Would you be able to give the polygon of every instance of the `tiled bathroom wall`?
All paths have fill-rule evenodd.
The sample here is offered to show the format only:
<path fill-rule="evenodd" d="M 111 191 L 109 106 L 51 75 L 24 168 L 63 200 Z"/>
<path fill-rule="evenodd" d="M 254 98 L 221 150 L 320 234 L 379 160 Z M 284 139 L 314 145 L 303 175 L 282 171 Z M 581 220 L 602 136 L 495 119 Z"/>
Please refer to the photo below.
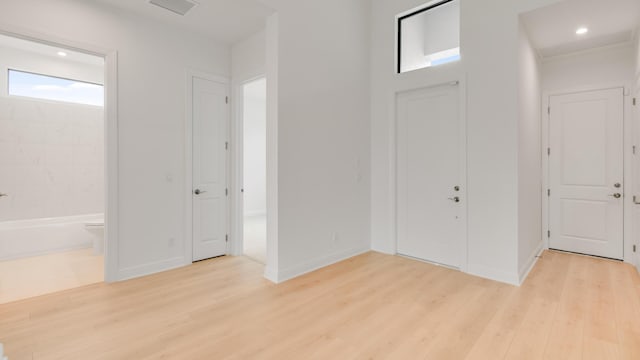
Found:
<path fill-rule="evenodd" d="M 104 212 L 104 135 L 103 108 L 101 107 L 42 101 L 16 97 L 0 97 L 0 193 L 9 194 L 0 200 L 0 221 L 43 218 L 100 213 Z"/>

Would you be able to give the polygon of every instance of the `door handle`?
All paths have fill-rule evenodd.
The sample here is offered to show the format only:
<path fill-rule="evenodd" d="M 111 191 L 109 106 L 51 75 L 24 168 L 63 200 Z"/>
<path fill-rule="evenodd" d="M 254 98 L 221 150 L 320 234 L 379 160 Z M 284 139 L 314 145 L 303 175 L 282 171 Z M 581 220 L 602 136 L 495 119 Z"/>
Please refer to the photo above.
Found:
<path fill-rule="evenodd" d="M 458 196 L 454 196 L 456 197 L 448 198 L 448 199 L 456 203 L 459 203 L 460 202 L 460 198 Z"/>
<path fill-rule="evenodd" d="M 615 193 L 613 194 L 612 194 L 607 195 L 615 198 L 618 199 L 622 197 L 623 196 L 619 193 Z"/>
<path fill-rule="evenodd" d="M 8 194 L 0 193 L 0 197 L 8 197 Z"/>
<path fill-rule="evenodd" d="M 638 198 L 637 196 L 633 196 L 633 200 L 634 204 L 639 205 L 640 205 L 640 201 L 639 203 Z"/>
<path fill-rule="evenodd" d="M 203 191 L 199 189 L 196 189 L 194 192 L 195 195 L 198 195 L 206 193 L 208 191 Z"/>

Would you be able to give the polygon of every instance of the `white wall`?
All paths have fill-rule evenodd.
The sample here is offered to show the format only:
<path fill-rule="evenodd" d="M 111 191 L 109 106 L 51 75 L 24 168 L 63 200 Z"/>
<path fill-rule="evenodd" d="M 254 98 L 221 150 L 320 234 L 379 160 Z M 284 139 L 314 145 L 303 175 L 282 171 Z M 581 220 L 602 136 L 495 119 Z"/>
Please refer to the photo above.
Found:
<path fill-rule="evenodd" d="M 232 46 L 232 78 L 235 84 L 239 84 L 266 74 L 266 30 L 263 29 L 244 40 Z"/>
<path fill-rule="evenodd" d="M 576 91 L 593 90 L 614 87 L 625 87 L 624 109 L 625 127 L 625 169 L 632 169 L 638 175 L 637 165 L 634 165 L 631 148 L 638 131 L 634 126 L 632 119 L 633 115 L 633 109 L 631 103 L 631 91 L 633 87 L 635 47 L 626 45 L 598 49 L 570 55 L 547 59 L 542 62 L 542 85 L 543 91 L 546 96 L 542 99 L 544 108 L 548 105 L 548 95 Z M 639 195 L 640 187 L 635 188 L 633 171 L 625 171 L 625 198 L 625 224 L 634 224 L 633 214 L 639 210 L 632 202 L 632 195 Z M 625 241 L 624 259 L 630 262 L 634 261 L 632 249 L 633 241 Z M 638 233 L 638 227 L 625 226 L 624 233 L 624 239 L 633 239 Z M 632 184 L 631 188 L 627 184 Z"/>
<path fill-rule="evenodd" d="M 573 55 L 563 56 L 547 59 L 542 62 L 542 80 L 543 90 L 551 91 L 581 89 L 606 85 L 628 85 L 632 83 L 634 67 L 634 53 L 635 49 L 631 46 L 617 46 L 585 52 Z"/>
<path fill-rule="evenodd" d="M 101 84 L 104 73 L 103 67 L 67 61 L 30 52 L 0 46 L 0 191 L 11 195 L 0 200 L 0 221 L 56 217 L 104 212 L 104 153 L 103 108 L 99 107 L 8 96 L 7 72 L 9 68 Z"/>
<path fill-rule="evenodd" d="M 243 108 L 243 126 L 244 130 L 243 143 L 243 169 L 244 206 L 243 208 L 245 216 L 266 215 L 266 99 L 266 79 L 263 78 L 244 85 Z"/>
<path fill-rule="evenodd" d="M 205 37 L 92 2 L 65 0 L 6 0 L 0 13 L 0 28 L 6 26 L 16 29 L 22 29 L 72 41 L 118 51 L 119 211 L 118 278 L 129 277 L 182 265 L 189 261 L 184 254 L 184 180 L 184 141 L 186 69 L 190 68 L 204 72 L 226 76 L 230 76 L 230 49 Z"/>
<path fill-rule="evenodd" d="M 371 220 L 373 249 L 388 253 L 395 253 L 395 200 L 393 139 L 394 135 L 394 105 L 395 93 L 458 79 L 467 81 L 467 97 L 468 200 L 468 272 L 511 283 L 518 283 L 519 190 L 518 143 L 519 122 L 518 81 L 519 13 L 556 2 L 558 0 L 524 0 L 515 2 L 509 0 L 461 1 L 461 61 L 399 75 L 394 74 L 394 56 L 395 52 L 394 15 L 422 4 L 423 0 L 373 0 L 372 71 L 372 128 L 371 139 L 372 149 Z"/>
<path fill-rule="evenodd" d="M 520 283 L 535 262 L 536 256 L 543 248 L 543 237 L 541 228 L 542 220 L 542 202 L 541 198 L 542 180 L 541 147 L 541 99 L 542 91 L 539 59 L 532 45 L 525 28 L 520 23 L 519 30 L 519 90 L 518 157 L 518 267 Z"/>
<path fill-rule="evenodd" d="M 277 111 L 278 166 L 278 243 L 277 254 L 268 253 L 268 266 L 272 266 L 272 259 L 277 258 L 276 269 L 267 269 L 269 277 L 276 280 L 282 280 L 369 249 L 369 131 L 369 89 L 370 3 L 366 0 L 331 0 L 320 2 L 308 0 L 264 0 L 267 4 L 277 10 L 277 57 L 277 68 L 272 69 L 277 75 L 278 95 L 277 110 L 271 107 L 269 111 Z M 268 73 L 269 88 L 274 83 Z"/>

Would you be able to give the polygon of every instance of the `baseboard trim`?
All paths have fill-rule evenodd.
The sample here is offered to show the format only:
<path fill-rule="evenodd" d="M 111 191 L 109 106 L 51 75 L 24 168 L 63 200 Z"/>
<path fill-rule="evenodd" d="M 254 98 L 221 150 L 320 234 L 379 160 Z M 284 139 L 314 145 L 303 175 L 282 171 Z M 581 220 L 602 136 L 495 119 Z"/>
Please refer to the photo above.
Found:
<path fill-rule="evenodd" d="M 519 285 L 522 285 L 537 262 L 538 258 L 543 251 L 543 244 L 541 241 L 536 249 L 531 255 L 519 272 Z"/>
<path fill-rule="evenodd" d="M 467 270 L 468 274 L 512 285 L 516 286 L 520 285 L 518 273 L 514 272 L 512 273 L 478 264 L 469 264 Z"/>
<path fill-rule="evenodd" d="M 182 256 L 141 265 L 118 270 L 118 274 L 117 281 L 122 281 L 145 276 L 174 269 L 185 266 L 185 260 Z"/>
<path fill-rule="evenodd" d="M 331 254 L 307 261 L 301 264 L 284 269 L 280 271 L 272 271 L 275 269 L 266 269 L 265 273 L 265 277 L 271 281 L 279 284 L 314 271 L 365 253 L 371 251 L 370 247 L 357 247 Z"/>
<path fill-rule="evenodd" d="M 244 217 L 258 217 L 258 216 L 262 217 L 262 216 L 266 217 L 266 211 L 248 211 L 243 214 Z"/>
<path fill-rule="evenodd" d="M 277 284 L 278 282 L 278 274 L 277 270 L 272 268 L 266 267 L 265 270 L 263 277 L 270 281 Z"/>
<path fill-rule="evenodd" d="M 18 253 L 10 255 L 11 256 L 0 257 L 0 261 L 7 261 L 14 260 L 31 257 L 35 257 L 48 255 L 65 252 L 86 249 L 92 248 L 92 242 L 87 242 L 75 245 L 58 247 L 42 251 L 35 251 Z"/>

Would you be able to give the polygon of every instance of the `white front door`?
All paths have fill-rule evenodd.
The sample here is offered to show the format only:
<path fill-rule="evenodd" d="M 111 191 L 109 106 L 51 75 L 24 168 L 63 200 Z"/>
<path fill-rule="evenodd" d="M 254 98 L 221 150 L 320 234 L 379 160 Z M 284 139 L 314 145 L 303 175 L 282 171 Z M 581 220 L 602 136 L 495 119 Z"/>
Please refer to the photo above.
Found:
<path fill-rule="evenodd" d="M 443 87 L 423 89 L 404 93 L 397 95 L 397 225 L 397 250 L 398 254 L 425 260 L 458 268 L 462 266 L 464 251 L 464 220 L 463 215 L 465 198 L 462 183 L 461 159 L 464 154 L 464 144 L 461 134 L 463 124 L 459 112 L 459 86 L 448 85 Z"/>
<path fill-rule="evenodd" d="M 623 177 L 624 173 L 623 142 L 623 88 L 618 88 L 554 96 L 550 97 L 550 151 L 549 155 L 550 193 L 549 211 L 550 237 L 549 242 L 550 248 L 555 249 L 616 259 L 623 259 L 623 220 L 624 190 Z"/>
<path fill-rule="evenodd" d="M 228 106 L 227 101 L 228 92 L 226 85 L 197 77 L 193 77 L 192 101 L 193 127 L 193 233 L 193 262 L 227 254 L 227 147 L 226 143 L 227 133 Z"/>

